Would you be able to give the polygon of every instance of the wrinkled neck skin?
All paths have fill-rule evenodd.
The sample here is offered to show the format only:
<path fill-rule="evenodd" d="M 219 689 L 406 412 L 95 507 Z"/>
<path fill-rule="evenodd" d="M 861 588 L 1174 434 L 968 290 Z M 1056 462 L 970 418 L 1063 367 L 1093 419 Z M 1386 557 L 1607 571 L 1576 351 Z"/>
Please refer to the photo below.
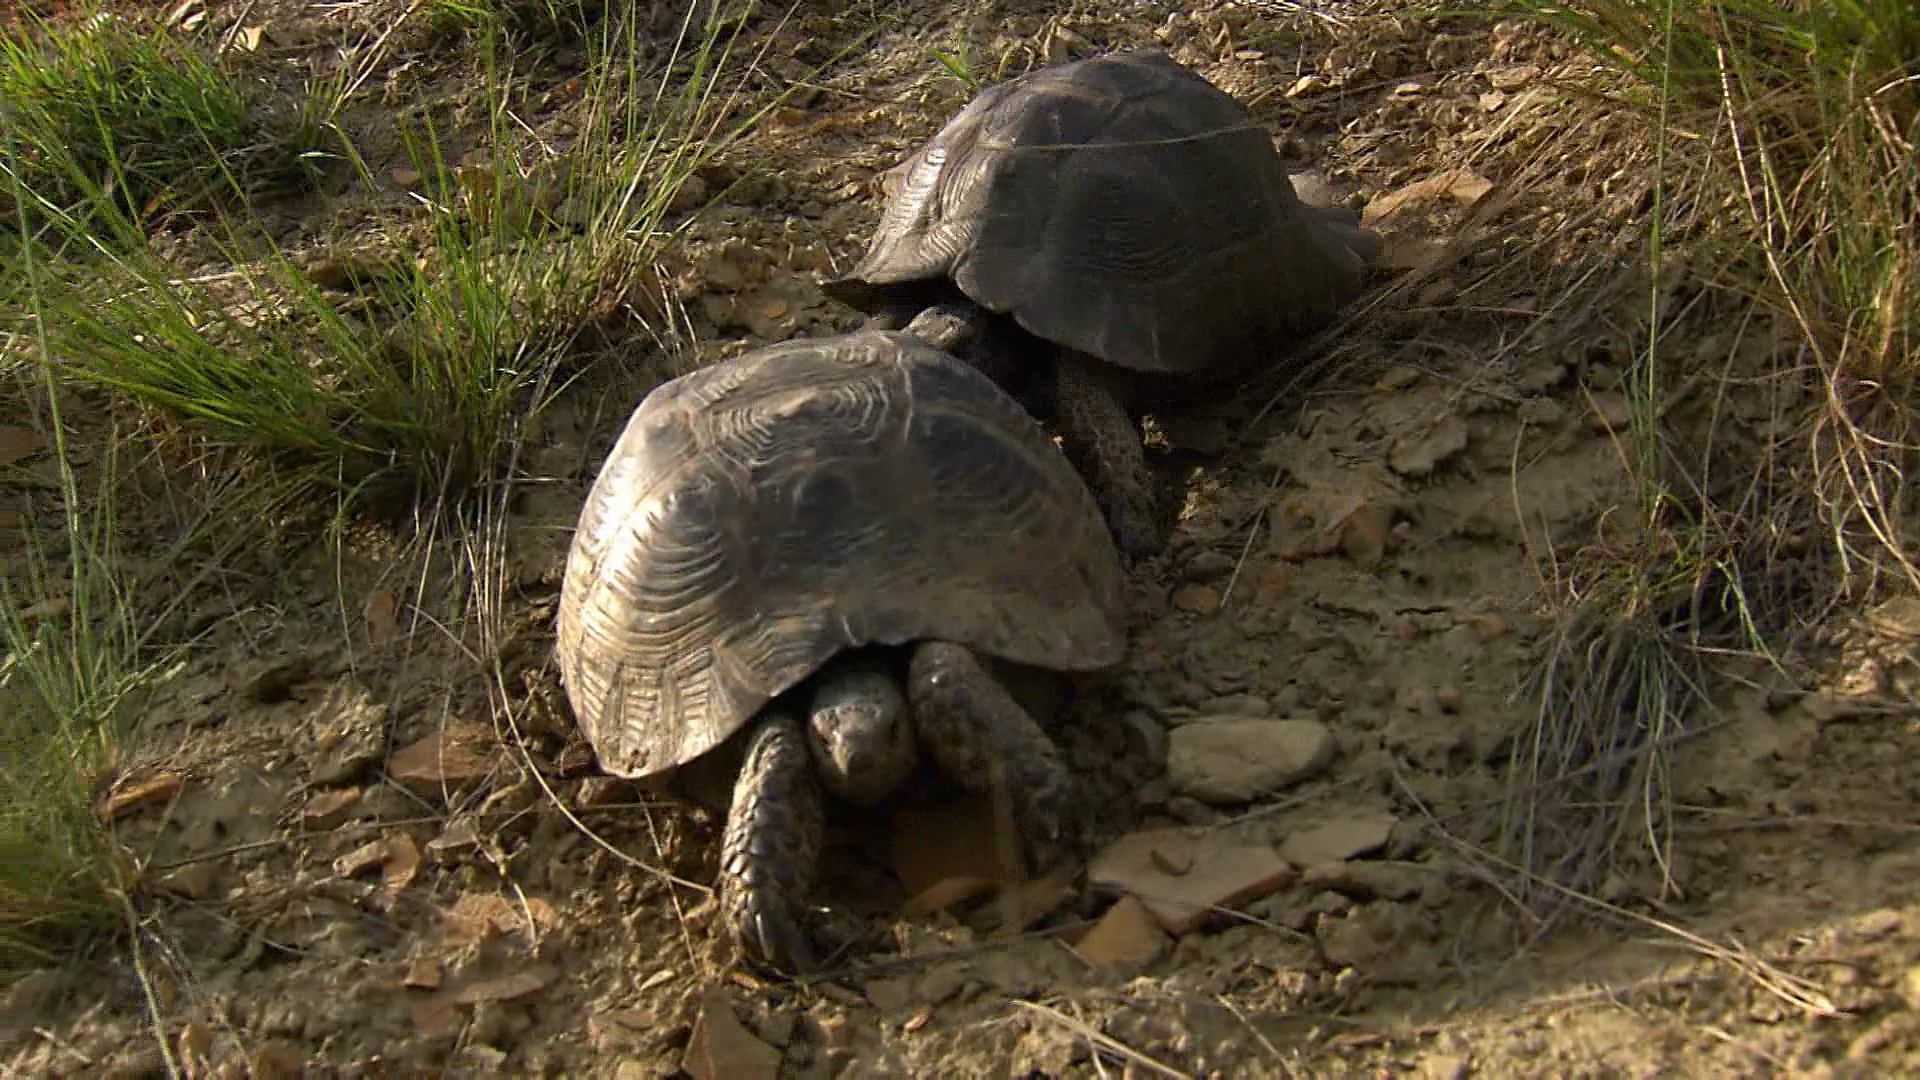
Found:
<path fill-rule="evenodd" d="M 897 670 L 878 656 L 856 654 L 834 658 L 816 675 L 807 712 L 806 734 L 818 777 L 832 795 L 856 806 L 868 808 L 901 788 L 918 765 L 917 741 Z"/>
<path fill-rule="evenodd" d="M 878 286 L 854 295 L 870 313 L 869 328 L 909 331 L 957 358 L 989 378 L 1037 418 L 1051 415 L 1053 382 L 1049 375 L 1054 346 L 1022 329 L 1013 318 L 980 308 L 950 280 L 940 279 Z"/>
<path fill-rule="evenodd" d="M 1339 280 L 1334 290 L 1341 296 L 1341 307 L 1351 301 L 1362 290 L 1380 253 L 1381 241 L 1379 235 L 1363 226 L 1361 213 L 1345 205 L 1324 205 L 1302 200 L 1299 207 L 1301 215 L 1323 260 L 1323 272 Z"/>

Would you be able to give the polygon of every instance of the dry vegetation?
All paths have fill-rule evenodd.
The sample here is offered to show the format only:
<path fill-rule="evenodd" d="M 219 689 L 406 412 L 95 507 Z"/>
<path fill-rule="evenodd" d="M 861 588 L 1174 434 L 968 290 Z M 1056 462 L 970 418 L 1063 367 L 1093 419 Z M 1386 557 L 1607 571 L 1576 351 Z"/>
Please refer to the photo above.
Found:
<path fill-rule="evenodd" d="M 166 866 L 116 823 L 177 802 L 210 735 L 153 719 L 157 702 L 189 701 L 211 658 L 245 640 L 239 696 L 271 703 L 311 628 L 390 653 L 396 701 L 418 682 L 436 717 L 492 715 L 529 798 L 585 830 L 542 757 L 539 688 L 549 604 L 527 603 L 578 499 L 555 455 L 586 469 L 646 386 L 781 324 L 743 285 L 728 200 L 797 218 L 834 196 L 753 157 L 818 138 L 825 158 L 847 145 L 816 112 L 878 102 L 831 80 L 861 58 L 947 112 L 974 87 L 1089 45 L 1058 19 L 1036 49 L 959 37 L 881 59 L 875 43 L 913 22 L 889 5 L 832 5 L 830 41 L 784 29 L 808 14 L 737 5 L 424 2 L 320 24 L 297 7 L 9 11 L 0 59 L 0 260 L 0 560 L 0 725 L 0 970 L 22 987 L 52 971 L 133 962 L 145 1039 L 172 1072 L 219 1041 L 149 966 L 174 955 Z M 1594 413 L 1626 495 L 1571 540 L 1524 539 L 1540 632 L 1508 683 L 1521 718 L 1476 765 L 1495 776 L 1473 812 L 1427 819 L 1435 844 L 1538 944 L 1567 911 L 1679 940 L 1803 1020 L 1849 1012 L 1833 995 L 1716 936 L 1681 928 L 1683 832 L 1704 811 L 1681 798 L 1676 753 L 1750 719 L 1729 701 L 1784 696 L 1829 720 L 1910 707 L 1902 660 L 1860 661 L 1861 629 L 1920 584 L 1909 545 L 1920 293 L 1920 14 L 1905 0 L 1823 3 L 1518 2 L 1441 14 L 1378 5 L 1251 5 L 1189 16 L 1195 48 L 1307 57 L 1259 99 L 1312 101 L 1306 81 L 1351 61 L 1341 95 L 1396 94 L 1393 70 L 1362 72 L 1373 42 L 1478 42 L 1526 32 L 1555 43 L 1552 108 L 1511 105 L 1459 167 L 1504 171 L 1430 256 L 1409 260 L 1319 345 L 1324 371 L 1379 376 L 1382 340 L 1426 334 L 1490 369 L 1547 352 L 1584 365 L 1595 325 L 1619 331 L 1616 385 L 1572 388 L 1569 408 Z M 699 898 L 646 875 L 701 873 L 673 844 L 684 824 L 643 807 L 646 867 L 600 837 L 551 845 L 577 862 L 596 844 L 635 880 L 603 903 L 669 913 L 638 924 L 668 951 L 702 930 L 683 915 Z M 1275 485 L 1273 462 L 1256 454 L 1249 487 L 1197 481 L 1195 526 L 1239 558 L 1215 608 L 1268 587 L 1244 567 Z M 1140 1058 L 1157 1028 L 1117 1024 L 1109 987 L 1061 1008 L 1022 998 L 1032 1031 L 1066 1032 L 1072 1067 Z M 1394 159 L 1358 122 L 1346 125 L 1347 168 L 1376 198 L 1435 164 L 1432 147 Z M 1858 1056 L 1811 1037 L 1740 1059 L 1770 1070 Z M 1453 1055 L 1504 1074 L 1518 1050 L 1464 1025 Z M 774 224 L 760 257 L 801 272 L 808 239 Z M 1368 1048 L 1331 1021 L 1287 1034 L 1336 1055 Z M 517 517 L 545 499 L 544 565 L 519 547 Z M 1181 946 L 1158 993 L 1177 998 L 1181 964 L 1225 970 L 1214 954 Z M 1284 1069 L 1314 1058 L 1239 1017 Z M 1917 1037 L 1866 1009 L 1879 1050 Z M 1593 1067 L 1577 1048 L 1512 1072 Z M 450 820 L 456 800 L 415 794 L 411 812 Z M 1397 779 L 1402 812 L 1429 809 L 1426 788 Z M 291 63 L 273 35 L 327 38 Z M 1163 23 L 1159 7 L 1080 26 Z M 19 1037 L 48 1054 L 69 1036 L 46 1029 Z M 1196 1035 L 1177 1067 L 1210 1069 Z M 1516 434 L 1512 509 L 1526 518 Z"/>

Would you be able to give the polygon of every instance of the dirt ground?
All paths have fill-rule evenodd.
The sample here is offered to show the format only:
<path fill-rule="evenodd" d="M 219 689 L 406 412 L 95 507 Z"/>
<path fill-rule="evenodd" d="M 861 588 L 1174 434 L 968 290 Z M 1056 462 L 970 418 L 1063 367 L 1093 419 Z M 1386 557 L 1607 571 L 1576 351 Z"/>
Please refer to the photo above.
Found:
<path fill-rule="evenodd" d="M 273 567 L 236 567 L 234 599 L 208 620 L 208 643 L 146 710 L 140 760 L 124 779 L 123 842 L 147 864 L 138 972 L 120 955 L 37 974 L 15 989 L 0 1028 L 10 1073 L 136 1075 L 164 1070 L 157 1032 L 193 1074 L 492 1072 L 635 1076 L 863 1075 L 1889 1075 L 1920 1061 L 1920 776 L 1904 694 L 1914 605 L 1892 603 L 1827 635 L 1862 647 L 1793 656 L 1867 695 L 1801 694 L 1763 666 L 1729 659 L 1694 733 L 1674 748 L 1671 879 L 1633 859 L 1548 923 L 1488 861 L 1510 753 L 1537 705 L 1525 690 L 1587 545 L 1608 542 L 1610 513 L 1631 497 L 1618 443 L 1625 359 L 1643 345 L 1647 283 L 1631 259 L 1650 191 L 1637 130 L 1560 88 L 1587 65 L 1540 34 L 1482 20 L 1418 21 L 1360 5 L 1078 3 L 1037 11 L 1009 4 L 825 2 L 753 24 L 777 71 L 901 15 L 728 157 L 708 181 L 743 181 L 700 215 L 675 280 L 705 358 L 856 322 L 811 285 L 856 256 L 878 212 L 881 176 L 970 95 L 928 52 L 966 41 L 1009 68 L 1123 47 L 1163 46 L 1250 105 L 1292 161 L 1371 202 L 1390 243 L 1378 286 L 1314 352 L 1331 370 L 1299 387 L 1277 376 L 1165 423 L 1168 440 L 1200 456 L 1172 551 L 1135 573 L 1133 646 L 1122 671 L 1083 687 L 1056 721 L 1102 809 L 1103 840 L 1165 827 L 1156 861 L 1285 859 L 1179 937 L 1112 918 L 1105 946 L 1080 941 L 1115 901 L 1083 882 L 1018 933 L 990 925 L 1005 909 L 899 915 L 913 878 L 940 875 L 890 853 L 966 848 L 926 806 L 908 806 L 893 827 L 841 821 L 826 889 L 871 917 L 881 942 L 828 977 L 790 985 L 734 972 L 712 942 L 703 886 L 712 880 L 716 819 L 597 776 L 552 706 L 551 624 L 569 528 L 633 397 L 612 382 L 580 388 L 545 421 L 496 556 L 506 569 L 501 624 L 477 639 L 416 557 L 369 541 Z M 1222 723 L 1276 721 L 1325 744 L 1274 790 L 1237 798 L 1178 762 Z M 268 58 L 303 62 L 367 21 L 368 8 L 275 8 Z M 1667 330 L 1668 347 L 1728 347 L 1706 301 Z M 397 94 L 454 77 L 404 46 L 390 63 Z M 350 198 L 314 212 L 351 219 Z"/>

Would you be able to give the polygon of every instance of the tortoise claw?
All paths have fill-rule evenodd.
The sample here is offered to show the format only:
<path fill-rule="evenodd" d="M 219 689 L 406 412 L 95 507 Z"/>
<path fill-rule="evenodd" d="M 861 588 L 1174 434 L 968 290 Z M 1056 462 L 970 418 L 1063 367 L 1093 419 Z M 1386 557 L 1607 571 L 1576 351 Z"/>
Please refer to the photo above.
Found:
<path fill-rule="evenodd" d="M 776 908 L 750 908 L 745 915 L 745 925 L 735 928 L 736 945 L 744 958 L 753 963 L 784 973 L 804 974 L 816 969 L 815 957 L 807 935 L 798 922 Z"/>

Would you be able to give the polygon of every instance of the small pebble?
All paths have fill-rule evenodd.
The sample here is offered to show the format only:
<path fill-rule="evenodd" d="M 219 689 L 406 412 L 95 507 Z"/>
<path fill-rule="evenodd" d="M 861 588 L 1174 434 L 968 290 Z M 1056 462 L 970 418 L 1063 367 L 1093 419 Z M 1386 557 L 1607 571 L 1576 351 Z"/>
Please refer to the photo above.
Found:
<path fill-rule="evenodd" d="M 1191 614 L 1206 615 L 1216 612 L 1220 608 L 1221 600 L 1219 591 L 1208 585 L 1192 584 L 1183 587 L 1176 591 L 1172 600 L 1174 608 Z"/>
<path fill-rule="evenodd" d="M 1197 553 L 1187 564 L 1183 573 L 1187 580 L 1194 582 L 1209 582 L 1226 576 L 1231 573 L 1236 564 L 1236 558 L 1224 552 L 1208 550 Z"/>

